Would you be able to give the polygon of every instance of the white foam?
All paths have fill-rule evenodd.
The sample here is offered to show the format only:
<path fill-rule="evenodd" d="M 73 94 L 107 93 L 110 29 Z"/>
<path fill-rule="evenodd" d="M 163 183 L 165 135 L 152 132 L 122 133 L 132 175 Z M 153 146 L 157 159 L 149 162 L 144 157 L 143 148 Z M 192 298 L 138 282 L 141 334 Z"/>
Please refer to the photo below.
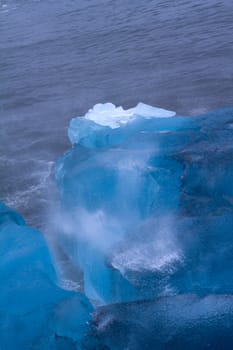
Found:
<path fill-rule="evenodd" d="M 162 247 L 161 251 L 152 243 L 150 244 L 141 244 L 137 247 L 125 251 L 117 255 L 115 255 L 111 263 L 117 269 L 124 275 L 126 271 L 132 271 L 136 272 L 145 271 L 156 271 L 161 272 L 172 273 L 176 268 L 176 263 L 180 263 L 182 258 L 178 251 L 169 249 Z"/>
<path fill-rule="evenodd" d="M 142 103 L 138 103 L 136 107 L 125 110 L 120 106 L 118 107 L 111 103 L 107 103 L 103 104 L 97 104 L 91 109 L 88 112 L 84 117 L 87 119 L 91 120 L 100 125 L 107 126 L 113 128 L 118 128 L 122 125 L 126 124 L 133 120 L 139 116 L 147 119 L 154 118 L 166 118 L 175 116 L 175 112 L 155 107 Z"/>
<path fill-rule="evenodd" d="M 157 220 L 152 219 L 146 222 L 140 227 L 140 235 L 134 237 L 134 240 L 126 242 L 125 246 L 123 245 L 121 250 L 114 253 L 111 262 L 114 268 L 120 270 L 123 275 L 129 271 L 139 272 L 146 271 L 151 271 L 169 274 L 173 274 L 179 265 L 183 263 L 183 255 L 180 246 L 173 229 L 173 223 L 172 218 L 166 217 Z M 148 232 L 149 236 L 147 238 Z"/>

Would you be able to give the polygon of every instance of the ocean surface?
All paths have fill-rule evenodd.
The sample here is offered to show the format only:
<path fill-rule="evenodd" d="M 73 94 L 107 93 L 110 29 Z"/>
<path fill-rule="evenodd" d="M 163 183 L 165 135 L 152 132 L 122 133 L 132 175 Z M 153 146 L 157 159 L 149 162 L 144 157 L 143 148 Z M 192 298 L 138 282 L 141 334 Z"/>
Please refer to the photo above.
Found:
<path fill-rule="evenodd" d="M 40 228 L 45 227 L 50 210 L 58 201 L 53 178 L 54 161 L 70 147 L 67 136 L 67 127 L 71 118 L 83 114 L 96 103 L 109 101 L 124 107 L 132 107 L 140 101 L 156 106 L 174 110 L 179 114 L 188 115 L 200 114 L 214 109 L 233 104 L 233 0 L 188 0 L 117 0 L 57 0 L 0 0 L 0 199 L 24 215 L 28 223 Z"/>

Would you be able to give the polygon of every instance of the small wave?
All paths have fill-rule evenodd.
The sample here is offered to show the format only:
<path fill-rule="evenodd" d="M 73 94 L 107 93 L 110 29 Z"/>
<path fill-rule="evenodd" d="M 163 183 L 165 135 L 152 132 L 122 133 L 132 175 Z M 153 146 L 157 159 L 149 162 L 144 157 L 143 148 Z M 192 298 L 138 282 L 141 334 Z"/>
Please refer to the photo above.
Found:
<path fill-rule="evenodd" d="M 59 284 L 61 288 L 66 289 L 64 290 L 76 291 L 80 291 L 80 289 L 81 285 L 78 283 L 72 280 L 68 279 L 61 279 Z"/>
<path fill-rule="evenodd" d="M 8 206 L 15 208 L 19 208 L 23 206 L 27 206 L 32 197 L 34 196 L 47 187 L 48 181 L 51 175 L 54 162 L 43 162 L 43 166 L 46 165 L 46 166 L 43 170 L 41 167 L 40 171 L 36 171 L 36 172 L 31 174 L 31 176 L 36 175 L 36 179 L 37 181 L 30 186 L 26 187 L 27 188 L 24 187 L 13 193 L 13 195 L 7 195 L 4 199 L 4 200 Z"/>

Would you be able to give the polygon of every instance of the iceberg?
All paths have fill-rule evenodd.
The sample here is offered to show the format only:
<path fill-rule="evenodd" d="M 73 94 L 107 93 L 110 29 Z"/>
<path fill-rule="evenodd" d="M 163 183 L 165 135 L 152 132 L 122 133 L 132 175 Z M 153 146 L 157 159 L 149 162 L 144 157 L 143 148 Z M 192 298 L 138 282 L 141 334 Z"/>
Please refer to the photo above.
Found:
<path fill-rule="evenodd" d="M 56 177 L 61 199 L 61 208 L 55 216 L 56 239 L 73 268 L 78 271 L 83 288 L 80 292 L 63 289 L 56 272 L 55 262 L 50 253 L 46 240 L 40 232 L 28 226 L 20 215 L 0 202 L 0 349 L 9 350 L 21 349 L 42 350 L 105 350 L 201 349 L 233 349 L 233 274 L 233 246 L 232 242 L 233 208 L 233 107 L 225 108 L 203 115 L 192 117 L 179 116 L 172 112 L 141 104 L 128 110 L 109 104 L 97 104 L 83 117 L 73 118 L 68 131 L 72 147 L 56 164 Z"/>
<path fill-rule="evenodd" d="M 85 295 L 100 305 L 149 299 L 180 294 L 194 293 L 200 296 L 211 294 L 229 294 L 233 293 L 232 260 L 233 248 L 232 244 L 233 210 L 233 148 L 232 144 L 233 130 L 233 107 L 225 108 L 203 115 L 192 117 L 179 116 L 172 112 L 159 109 L 142 104 L 128 110 L 109 104 L 98 104 L 83 117 L 74 118 L 71 122 L 68 133 L 73 147 L 56 164 L 56 177 L 61 197 L 62 207 L 58 224 L 62 246 L 72 260 L 73 265 L 82 270 Z"/>
<path fill-rule="evenodd" d="M 0 293 L 0 348 L 5 350 L 26 349 L 52 349 L 56 350 L 61 349 L 79 349 L 79 346 L 88 328 L 87 322 L 91 319 L 91 315 L 93 308 L 91 304 L 85 296 L 79 293 L 71 292 L 64 290 L 59 287 L 53 263 L 46 242 L 41 233 L 27 226 L 21 216 L 0 202 L 0 278 L 1 282 Z"/>

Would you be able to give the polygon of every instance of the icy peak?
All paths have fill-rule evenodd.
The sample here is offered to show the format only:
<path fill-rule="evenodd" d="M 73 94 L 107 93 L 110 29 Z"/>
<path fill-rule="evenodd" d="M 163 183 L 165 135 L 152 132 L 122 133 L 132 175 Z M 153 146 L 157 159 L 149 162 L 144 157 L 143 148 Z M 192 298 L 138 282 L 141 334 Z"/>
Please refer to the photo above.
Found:
<path fill-rule="evenodd" d="M 97 124 L 104 126 L 108 126 L 113 129 L 118 128 L 123 124 L 127 124 L 128 122 L 132 121 L 138 116 L 148 119 L 151 118 L 162 118 L 173 117 L 176 113 L 172 111 L 167 110 L 155 107 L 142 103 L 138 103 L 135 107 L 124 110 L 121 106 L 117 107 L 111 103 L 106 103 L 102 104 L 97 104 L 91 109 L 88 112 L 84 117 L 89 120 L 93 121 Z"/>

